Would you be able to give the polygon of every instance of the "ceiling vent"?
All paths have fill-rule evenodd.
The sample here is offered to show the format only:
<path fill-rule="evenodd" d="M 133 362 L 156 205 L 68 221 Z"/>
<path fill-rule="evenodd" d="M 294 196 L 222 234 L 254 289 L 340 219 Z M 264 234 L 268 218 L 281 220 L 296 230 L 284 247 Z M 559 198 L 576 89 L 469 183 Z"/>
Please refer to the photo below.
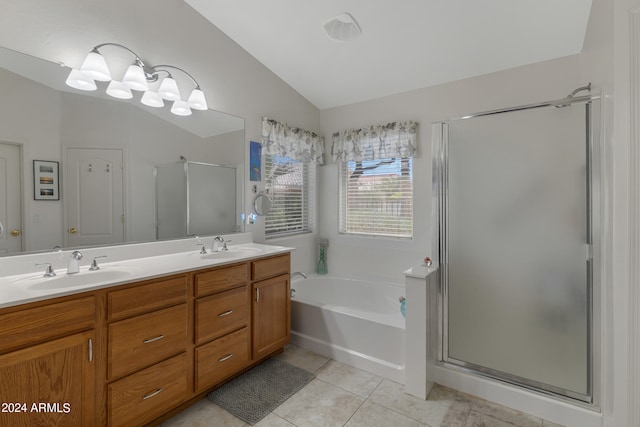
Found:
<path fill-rule="evenodd" d="M 361 29 L 353 17 L 348 13 L 343 13 L 330 19 L 323 24 L 325 31 L 329 37 L 336 41 L 345 42 L 357 38 L 361 33 Z"/>

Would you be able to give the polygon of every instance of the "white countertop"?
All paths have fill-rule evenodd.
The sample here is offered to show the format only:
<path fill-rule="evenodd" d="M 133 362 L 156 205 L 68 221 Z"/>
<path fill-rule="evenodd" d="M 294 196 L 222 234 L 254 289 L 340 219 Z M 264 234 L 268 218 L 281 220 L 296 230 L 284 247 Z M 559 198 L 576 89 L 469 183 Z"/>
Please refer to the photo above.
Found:
<path fill-rule="evenodd" d="M 189 251 L 99 263 L 100 271 L 89 271 L 90 260 L 82 262 L 79 273 L 68 275 L 65 268 L 55 269 L 56 277 L 43 278 L 44 267 L 37 267 L 39 271 L 0 277 L 0 308 L 6 307 L 94 290 L 167 275 L 208 268 L 284 253 L 291 252 L 294 248 L 253 243 L 231 244 L 228 252 L 200 254 L 198 249 Z"/>

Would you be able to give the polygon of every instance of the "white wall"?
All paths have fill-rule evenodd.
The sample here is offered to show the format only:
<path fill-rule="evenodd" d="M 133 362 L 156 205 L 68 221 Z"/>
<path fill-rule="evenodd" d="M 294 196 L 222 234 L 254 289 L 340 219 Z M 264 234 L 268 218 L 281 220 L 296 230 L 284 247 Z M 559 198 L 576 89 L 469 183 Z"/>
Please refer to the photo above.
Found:
<path fill-rule="evenodd" d="M 320 236 L 329 238 L 328 262 L 330 272 L 350 276 L 364 274 L 403 284 L 403 270 L 418 264 L 427 256 L 434 256 L 431 252 L 431 122 L 498 108 L 562 98 L 584 82 L 580 81 L 579 55 L 559 59 L 414 91 L 356 104 L 321 111 L 321 126 L 324 136 L 345 128 L 359 128 L 367 125 L 410 120 L 419 121 L 419 140 L 418 157 L 414 159 L 414 238 L 410 240 L 359 237 L 338 234 L 338 167 L 334 164 L 319 168 Z M 326 146 L 330 152 L 330 140 Z"/>

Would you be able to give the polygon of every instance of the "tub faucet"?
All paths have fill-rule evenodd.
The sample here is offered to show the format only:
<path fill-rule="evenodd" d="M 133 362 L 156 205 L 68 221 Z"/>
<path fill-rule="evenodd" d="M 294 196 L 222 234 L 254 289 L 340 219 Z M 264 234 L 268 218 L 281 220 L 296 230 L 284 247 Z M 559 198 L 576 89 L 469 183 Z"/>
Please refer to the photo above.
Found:
<path fill-rule="evenodd" d="M 81 252 L 76 250 L 72 252 L 69 262 L 68 267 L 67 274 L 74 274 L 79 272 L 79 262 L 83 257 L 83 256 Z"/>
<path fill-rule="evenodd" d="M 306 274 L 301 272 L 295 272 L 291 274 L 290 278 L 292 279 L 297 276 L 300 276 L 306 279 L 308 278 Z"/>

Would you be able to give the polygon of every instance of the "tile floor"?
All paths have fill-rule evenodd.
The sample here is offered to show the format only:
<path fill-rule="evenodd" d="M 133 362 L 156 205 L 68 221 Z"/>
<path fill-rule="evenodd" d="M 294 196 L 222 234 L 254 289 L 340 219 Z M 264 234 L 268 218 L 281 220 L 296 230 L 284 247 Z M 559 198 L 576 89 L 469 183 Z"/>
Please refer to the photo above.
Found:
<path fill-rule="evenodd" d="M 431 392 L 428 400 L 424 401 L 404 393 L 402 385 L 294 346 L 287 346 L 284 353 L 278 356 L 288 363 L 315 373 L 316 378 L 258 423 L 255 427 L 296 427 L 319 426 L 370 427 L 522 427 L 561 426 L 438 385 Z M 244 427 L 248 425 L 209 401 L 205 399 L 163 423 L 161 427 Z"/>

